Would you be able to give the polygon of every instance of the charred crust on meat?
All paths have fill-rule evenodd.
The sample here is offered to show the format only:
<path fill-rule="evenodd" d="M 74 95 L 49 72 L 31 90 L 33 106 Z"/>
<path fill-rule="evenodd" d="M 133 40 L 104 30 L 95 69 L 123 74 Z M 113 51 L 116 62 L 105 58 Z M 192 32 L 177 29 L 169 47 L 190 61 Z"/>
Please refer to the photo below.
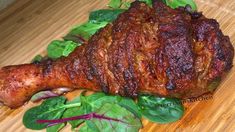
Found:
<path fill-rule="evenodd" d="M 91 77 L 96 79 L 98 81 L 101 88 L 103 92 L 108 93 L 110 92 L 107 78 L 107 74 L 105 74 L 106 69 L 107 63 L 106 61 L 105 63 L 105 58 L 106 54 L 105 51 L 107 47 L 108 39 L 110 33 L 104 30 L 108 30 L 110 26 L 105 27 L 107 28 L 102 29 L 96 33 L 99 36 L 103 36 L 103 38 L 98 40 L 98 37 L 95 36 L 91 38 L 90 42 L 89 40 L 90 45 L 87 46 L 86 49 L 85 55 L 88 63 L 88 65 L 90 68 L 90 73 L 89 71 Z"/>
<path fill-rule="evenodd" d="M 69 76 L 69 78 L 72 82 L 74 80 L 76 76 L 76 71 L 75 73 L 74 68 L 70 67 L 74 65 L 69 64 L 65 66 L 65 68 Z"/>
<path fill-rule="evenodd" d="M 153 9 L 142 2 L 137 1 L 131 4 L 131 8 L 120 15 L 115 21 L 97 32 L 84 47 L 84 53 L 79 53 L 82 57 L 77 68 L 73 62 L 73 66 L 66 68 L 71 79 L 77 76 L 76 71 L 82 69 L 82 71 L 90 82 L 93 82 L 99 86 L 104 93 L 117 93 L 123 96 L 135 97 L 141 89 L 147 89 L 153 92 L 153 94 L 158 94 L 162 95 L 180 93 L 184 98 L 192 93 L 199 93 L 204 91 L 196 88 L 197 79 L 202 73 L 201 71 L 206 71 L 204 66 L 202 70 L 197 71 L 195 67 L 198 56 L 206 58 L 202 53 L 194 50 L 196 43 L 202 44 L 201 52 L 211 54 L 210 58 L 207 61 L 202 59 L 201 63 L 205 63 L 210 60 L 209 65 L 208 73 L 203 76 L 208 79 L 204 83 L 210 82 L 213 78 L 220 77 L 224 71 L 231 69 L 234 52 L 228 37 L 224 36 L 220 30 L 217 22 L 213 19 L 208 19 L 203 16 L 201 12 L 193 12 L 188 6 L 183 8 L 172 9 L 161 2 L 161 0 L 153 0 Z M 187 90 L 192 92 L 187 95 Z M 74 71 L 71 69 L 77 69 Z"/>
<path fill-rule="evenodd" d="M 150 22 L 153 18 L 148 15 L 149 12 L 150 14 L 150 8 L 145 4 L 141 2 L 134 2 L 131 7 L 128 11 L 120 15 L 118 19 L 113 23 L 112 34 L 112 44 L 109 46 L 108 51 L 108 66 L 110 70 L 113 74 L 118 83 L 119 89 L 118 93 L 121 95 L 126 96 L 136 96 L 138 91 L 137 88 L 139 87 L 137 74 L 137 70 L 135 66 L 134 67 L 135 63 L 136 56 L 135 52 L 135 47 L 138 47 L 139 42 L 138 41 L 137 36 L 139 36 L 140 35 L 141 23 L 146 21 Z M 124 20 L 128 20 L 127 22 L 123 23 Z M 135 15 L 138 14 L 140 15 Z"/>
<path fill-rule="evenodd" d="M 86 76 L 86 78 L 90 81 L 94 80 L 93 79 L 91 68 L 87 68 L 85 72 Z"/>
<path fill-rule="evenodd" d="M 51 73 L 53 64 L 53 60 L 52 59 L 48 59 L 41 63 L 42 66 L 43 76 L 46 76 L 50 74 Z"/>
<path fill-rule="evenodd" d="M 132 97 L 137 96 L 137 92 L 138 84 L 136 80 L 138 80 L 134 77 L 133 72 L 133 70 L 128 70 L 128 69 L 124 71 L 124 79 L 126 82 L 125 86 L 124 87 L 124 92 L 125 96 L 127 96 Z"/>
<path fill-rule="evenodd" d="M 174 81 L 173 80 L 169 80 L 166 85 L 166 88 L 169 90 L 174 90 L 176 87 L 176 85 Z"/>
<path fill-rule="evenodd" d="M 194 34 L 196 37 L 196 41 L 198 41 L 202 42 L 205 46 L 204 50 L 208 52 L 212 55 L 211 60 L 211 64 L 209 68 L 208 75 L 210 80 L 217 77 L 222 76 L 222 73 L 228 71 L 229 68 L 230 70 L 232 66 L 232 62 L 234 53 L 234 49 L 229 41 L 227 36 L 224 36 L 220 29 L 219 30 L 219 25 L 217 21 L 213 19 L 209 19 L 203 18 L 201 19 L 196 21 L 192 21 L 192 25 L 194 29 Z"/>
<path fill-rule="evenodd" d="M 103 92 L 107 94 L 110 92 L 110 89 L 108 85 L 104 83 L 100 83 L 102 84 L 100 85 Z"/>
<path fill-rule="evenodd" d="M 184 11 L 188 13 L 189 15 L 190 13 L 191 18 L 194 19 L 200 19 L 198 18 L 202 17 L 202 12 L 193 11 L 190 5 L 186 5 L 184 8 Z"/>
<path fill-rule="evenodd" d="M 168 78 L 167 85 L 166 83 L 166 87 L 168 90 L 172 90 L 176 88 L 176 85 L 174 81 L 174 77 L 172 73 L 170 68 L 167 68 L 166 70 L 166 74 Z"/>
<path fill-rule="evenodd" d="M 192 19 L 198 19 L 202 17 L 202 15 L 203 17 L 202 12 L 194 12 L 190 13 Z"/>

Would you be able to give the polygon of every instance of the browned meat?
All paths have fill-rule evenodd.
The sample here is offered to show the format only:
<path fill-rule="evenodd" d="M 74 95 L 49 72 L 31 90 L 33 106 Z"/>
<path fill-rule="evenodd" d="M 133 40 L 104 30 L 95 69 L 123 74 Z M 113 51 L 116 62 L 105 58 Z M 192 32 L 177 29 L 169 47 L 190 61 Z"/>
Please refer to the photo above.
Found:
<path fill-rule="evenodd" d="M 69 57 L 59 59 L 55 61 L 48 60 L 39 64 L 28 64 L 3 67 L 0 71 L 0 100 L 6 105 L 13 108 L 20 106 L 30 98 L 35 93 L 42 90 L 51 89 L 60 87 L 83 88 L 114 94 L 125 96 L 135 97 L 138 93 L 146 93 L 163 96 L 169 96 L 183 98 L 195 97 L 211 91 L 221 79 L 225 73 L 231 70 L 234 53 L 234 49 L 228 37 L 223 35 L 216 20 L 212 19 L 208 19 L 199 13 L 190 13 L 181 8 L 174 10 L 166 6 L 162 3 L 155 0 L 152 9 L 145 4 L 140 2 L 134 2 L 129 10 L 120 15 L 117 20 L 103 28 L 90 39 L 88 43 L 76 49 Z"/>

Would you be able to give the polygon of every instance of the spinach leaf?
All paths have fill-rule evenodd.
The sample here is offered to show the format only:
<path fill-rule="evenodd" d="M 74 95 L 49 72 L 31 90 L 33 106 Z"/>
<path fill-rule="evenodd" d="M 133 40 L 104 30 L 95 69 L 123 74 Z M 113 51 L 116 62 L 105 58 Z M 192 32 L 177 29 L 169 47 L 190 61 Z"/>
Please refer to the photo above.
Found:
<path fill-rule="evenodd" d="M 178 120 L 183 116 L 184 112 L 184 108 L 180 100 L 175 98 L 162 98 L 154 96 L 148 95 L 143 95 L 138 97 L 138 105 L 143 116 L 151 121 L 161 123 L 168 123 L 173 122 Z"/>
<path fill-rule="evenodd" d="M 26 112 L 23 117 L 23 123 L 27 128 L 35 130 L 39 130 L 43 129 L 47 127 L 47 124 L 41 124 L 37 123 L 37 120 L 40 119 L 57 119 L 61 117 L 65 109 L 65 108 L 61 106 L 63 106 L 66 100 L 63 96 L 59 97 L 51 98 L 47 100 L 46 100 L 40 105 L 32 108 L 27 111 Z"/>
<path fill-rule="evenodd" d="M 124 108 L 133 113 L 136 117 L 141 118 L 141 114 L 136 103 L 132 99 L 119 96 L 114 96 L 106 95 L 103 93 L 95 93 L 91 95 L 84 98 L 83 99 L 81 102 L 83 105 L 86 112 L 87 113 L 89 113 L 97 110 L 102 107 L 105 103 L 117 104 Z"/>
<path fill-rule="evenodd" d="M 122 97 L 121 96 L 121 100 L 117 103 L 122 107 L 123 107 L 134 114 L 136 117 L 141 118 L 141 112 L 139 110 L 137 105 L 134 101 L 134 100 L 128 98 Z"/>
<path fill-rule="evenodd" d="M 110 0 L 109 4 L 107 5 L 111 8 L 117 9 L 120 8 L 122 4 L 122 0 Z"/>
<path fill-rule="evenodd" d="M 98 93 L 100 92 L 84 97 L 85 96 L 81 96 L 81 99 L 82 107 L 83 105 L 86 112 L 87 113 L 89 113 L 97 110 L 102 107 L 105 103 L 108 103 L 117 104 L 125 108 L 130 111 L 138 117 L 140 118 L 141 117 L 141 113 L 138 111 L 138 107 L 134 101 L 132 99 L 119 96 L 114 96 L 106 95 L 103 93 Z"/>
<path fill-rule="evenodd" d="M 78 45 L 72 41 L 65 41 L 65 47 L 63 51 L 63 54 L 62 55 L 66 57 L 67 56 L 72 52 L 73 52 Z"/>
<path fill-rule="evenodd" d="M 47 49 L 48 57 L 54 59 L 55 59 L 59 58 L 63 56 L 68 56 L 78 45 L 78 44 L 72 41 L 65 41 L 59 40 L 55 40 L 53 41 L 48 45 Z"/>
<path fill-rule="evenodd" d="M 89 120 L 86 120 L 85 124 L 81 127 L 79 131 L 82 132 L 89 132 L 102 131 L 107 132 L 111 131 L 126 132 L 138 132 L 139 130 L 142 126 L 141 121 L 130 112 L 125 109 L 117 104 L 105 103 L 96 113 L 96 114 L 106 117 L 106 118 L 103 118 L 100 116 L 100 118 L 93 118 Z M 107 120 L 107 117 L 110 118 L 117 120 L 116 121 L 108 119 Z"/>
<path fill-rule="evenodd" d="M 193 1 L 195 0 L 163 0 L 167 5 L 174 9 L 180 7 L 185 7 L 186 5 L 190 5 L 193 11 L 197 10 L 197 7 L 195 2 Z"/>
<path fill-rule="evenodd" d="M 87 23 L 80 25 L 72 29 L 68 35 L 78 35 L 84 39 L 87 40 L 101 28 L 107 25 L 109 23 L 107 22 L 87 22 Z"/>
<path fill-rule="evenodd" d="M 73 117 L 73 116 L 77 115 L 81 115 L 85 114 L 83 108 L 84 107 L 73 107 L 75 108 L 71 108 L 67 110 L 66 110 L 63 116 L 63 118 Z M 82 119 L 80 120 L 72 120 L 67 122 L 71 125 L 72 129 L 76 128 L 78 126 L 85 121 Z"/>
<path fill-rule="evenodd" d="M 106 95 L 103 93 L 95 93 L 91 95 L 84 97 L 86 96 L 81 96 L 81 102 L 83 107 L 86 114 L 95 111 L 101 107 L 105 103 L 118 103 L 121 99 L 121 97 L 119 96 L 112 96 Z"/>
<path fill-rule="evenodd" d="M 109 9 L 100 9 L 102 10 L 97 10 L 90 13 L 89 20 L 89 21 L 104 22 L 104 21 L 108 22 L 112 22 L 113 21 L 117 18 L 119 14 L 123 13 L 125 10 L 126 9 L 113 9 L 115 10 Z"/>
<path fill-rule="evenodd" d="M 62 124 L 53 125 L 55 126 L 51 126 L 47 128 L 46 127 L 46 132 L 58 132 L 64 127 L 65 127 L 66 124 L 64 123 L 60 123 Z"/>
<path fill-rule="evenodd" d="M 63 118 L 66 118 L 71 117 L 77 115 L 81 115 L 85 114 L 83 108 L 81 107 L 74 107 L 67 109 L 64 113 Z M 70 123 L 72 127 L 72 129 L 76 128 L 77 126 L 84 122 L 84 120 L 72 120 L 67 122 Z M 80 96 L 76 98 L 75 99 L 67 103 L 68 104 L 80 103 L 81 102 L 80 100 Z"/>
<path fill-rule="evenodd" d="M 58 124 L 60 123 L 64 123 L 68 121 L 77 120 L 85 120 L 85 124 L 82 124 L 81 129 L 78 131 L 97 131 L 99 132 L 104 130 L 105 131 L 128 131 L 126 132 L 133 131 L 138 131 L 141 126 L 142 126 L 139 118 L 135 117 L 132 113 L 128 111 L 124 108 L 116 104 L 105 103 L 100 109 L 95 112 L 90 113 L 72 117 L 59 119 L 51 120 L 38 120 L 38 122 L 43 123 L 47 123 L 50 125 Z"/>
<path fill-rule="evenodd" d="M 99 128 L 96 126 L 96 124 L 89 120 L 88 120 L 84 122 L 86 123 L 79 129 L 79 132 L 100 132 Z"/>
<path fill-rule="evenodd" d="M 37 55 L 33 58 L 32 63 L 38 62 L 42 62 L 40 61 L 44 58 L 40 55 Z"/>
<path fill-rule="evenodd" d="M 87 96 L 85 96 L 81 95 L 80 98 L 79 98 L 82 104 L 82 106 L 78 108 L 71 108 L 65 111 L 63 118 L 71 117 L 77 115 L 90 114 L 88 113 L 95 112 L 101 108 L 104 104 L 108 103 L 113 104 L 117 104 L 129 111 L 133 113 L 136 117 L 141 118 L 141 114 L 139 110 L 138 111 L 138 107 L 135 102 L 131 99 L 118 96 L 112 96 L 106 95 L 103 93 L 94 93 L 94 94 Z M 83 120 L 74 120 L 69 122 L 72 126 L 72 128 L 76 128 L 79 125 L 85 121 Z"/>
<path fill-rule="evenodd" d="M 124 2 L 121 4 L 125 7 L 123 8 L 127 8 L 127 9 L 131 6 L 131 2 Z"/>
<path fill-rule="evenodd" d="M 82 37 L 79 35 L 72 34 L 68 34 L 62 38 L 66 41 L 72 41 L 79 44 L 83 44 L 83 43 L 87 41 L 88 40 L 86 40 Z M 79 46 L 80 46 L 81 45 L 79 45 Z"/>
<path fill-rule="evenodd" d="M 119 96 L 108 96 L 103 93 L 96 93 L 88 96 L 81 95 L 80 97 L 76 98 L 72 101 L 68 102 L 65 104 L 61 104 L 59 108 L 67 108 L 67 109 L 60 118 L 39 118 L 36 123 L 45 124 L 45 126 L 43 127 L 50 126 L 46 131 L 57 131 L 63 127 L 65 122 L 69 122 L 72 126 L 72 128 L 76 128 L 77 126 L 82 125 L 80 132 L 81 131 L 92 131 L 101 130 L 101 128 L 105 127 L 105 131 L 128 131 L 126 132 L 138 131 L 141 126 L 142 126 L 140 120 L 136 115 L 140 116 L 138 112 L 138 108 L 133 100 L 127 98 L 123 98 Z M 79 103 L 82 105 L 77 105 Z M 57 107 L 53 107 L 54 109 Z M 50 113 L 53 115 L 54 113 Z"/>
<path fill-rule="evenodd" d="M 60 97 L 56 97 L 45 100 L 41 105 L 34 107 L 25 112 L 24 116 L 23 117 L 23 123 L 27 128 L 35 130 L 40 130 L 45 128 L 49 125 L 46 123 L 42 124 L 37 122 L 39 120 L 48 120 L 57 119 L 61 118 L 64 112 L 67 108 L 76 107 L 80 106 L 82 104 L 79 102 L 71 104 L 65 104 L 66 100 L 66 98 L 62 96 L 58 96 Z"/>

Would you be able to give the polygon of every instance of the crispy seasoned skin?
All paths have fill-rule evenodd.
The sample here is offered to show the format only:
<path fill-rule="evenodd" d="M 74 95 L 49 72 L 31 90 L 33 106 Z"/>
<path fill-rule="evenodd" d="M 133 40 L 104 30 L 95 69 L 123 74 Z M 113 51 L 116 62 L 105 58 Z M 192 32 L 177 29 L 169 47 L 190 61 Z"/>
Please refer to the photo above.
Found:
<path fill-rule="evenodd" d="M 80 88 L 84 88 L 112 94 L 118 94 L 124 96 L 134 97 L 141 93 L 145 93 L 163 96 L 168 96 L 182 98 L 186 98 L 199 96 L 205 93 L 213 91 L 225 73 L 231 70 L 234 53 L 234 49 L 228 37 L 223 35 L 216 20 L 206 18 L 201 14 L 196 12 L 191 13 L 182 8 L 173 10 L 157 0 L 154 0 L 152 8 L 141 2 L 133 2 L 130 9 L 120 15 L 115 21 L 99 31 L 85 44 L 79 47 L 71 54 L 66 58 L 62 58 L 55 61 L 49 60 L 36 64 L 28 64 L 3 67 L 0 71 L 0 100 L 6 105 L 13 108 L 23 105 L 31 96 L 39 91 L 61 87 Z"/>

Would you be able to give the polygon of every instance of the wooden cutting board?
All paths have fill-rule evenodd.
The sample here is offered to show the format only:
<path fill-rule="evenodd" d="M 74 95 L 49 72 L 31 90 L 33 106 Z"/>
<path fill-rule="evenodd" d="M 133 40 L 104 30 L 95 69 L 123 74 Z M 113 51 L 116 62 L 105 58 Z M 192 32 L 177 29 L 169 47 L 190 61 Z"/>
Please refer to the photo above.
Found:
<path fill-rule="evenodd" d="M 98 9 L 105 8 L 109 0 L 18 0 L 17 2 L 0 12 L 0 67 L 7 65 L 20 64 L 30 62 L 33 57 L 38 54 L 45 54 L 45 50 L 49 42 L 55 39 L 60 39 L 75 25 L 87 21 L 89 12 Z M 151 123 L 147 120 L 143 120 L 143 128 L 141 131 L 145 132 L 164 131 L 223 131 L 227 132 L 235 131 L 235 70 L 233 68 L 225 79 L 220 85 L 213 97 L 213 99 L 208 99 L 200 101 L 197 101 L 185 104 L 186 110 L 184 117 L 180 120 L 174 123 L 164 125 Z M 217 19 L 224 34 L 229 36 L 233 44 L 235 44 L 235 0 L 195 0 L 200 10 L 208 17 Z M 12 110 L 4 106 L 0 106 L 0 132 L 30 132 L 31 130 L 25 128 L 22 123 L 22 118 L 25 111 L 33 106 L 38 104 L 29 103 L 26 105 L 14 110 Z M 66 96 L 73 97 L 80 92 L 76 91 L 69 94 Z M 70 131 L 70 127 L 69 126 L 62 130 L 65 132 Z"/>

